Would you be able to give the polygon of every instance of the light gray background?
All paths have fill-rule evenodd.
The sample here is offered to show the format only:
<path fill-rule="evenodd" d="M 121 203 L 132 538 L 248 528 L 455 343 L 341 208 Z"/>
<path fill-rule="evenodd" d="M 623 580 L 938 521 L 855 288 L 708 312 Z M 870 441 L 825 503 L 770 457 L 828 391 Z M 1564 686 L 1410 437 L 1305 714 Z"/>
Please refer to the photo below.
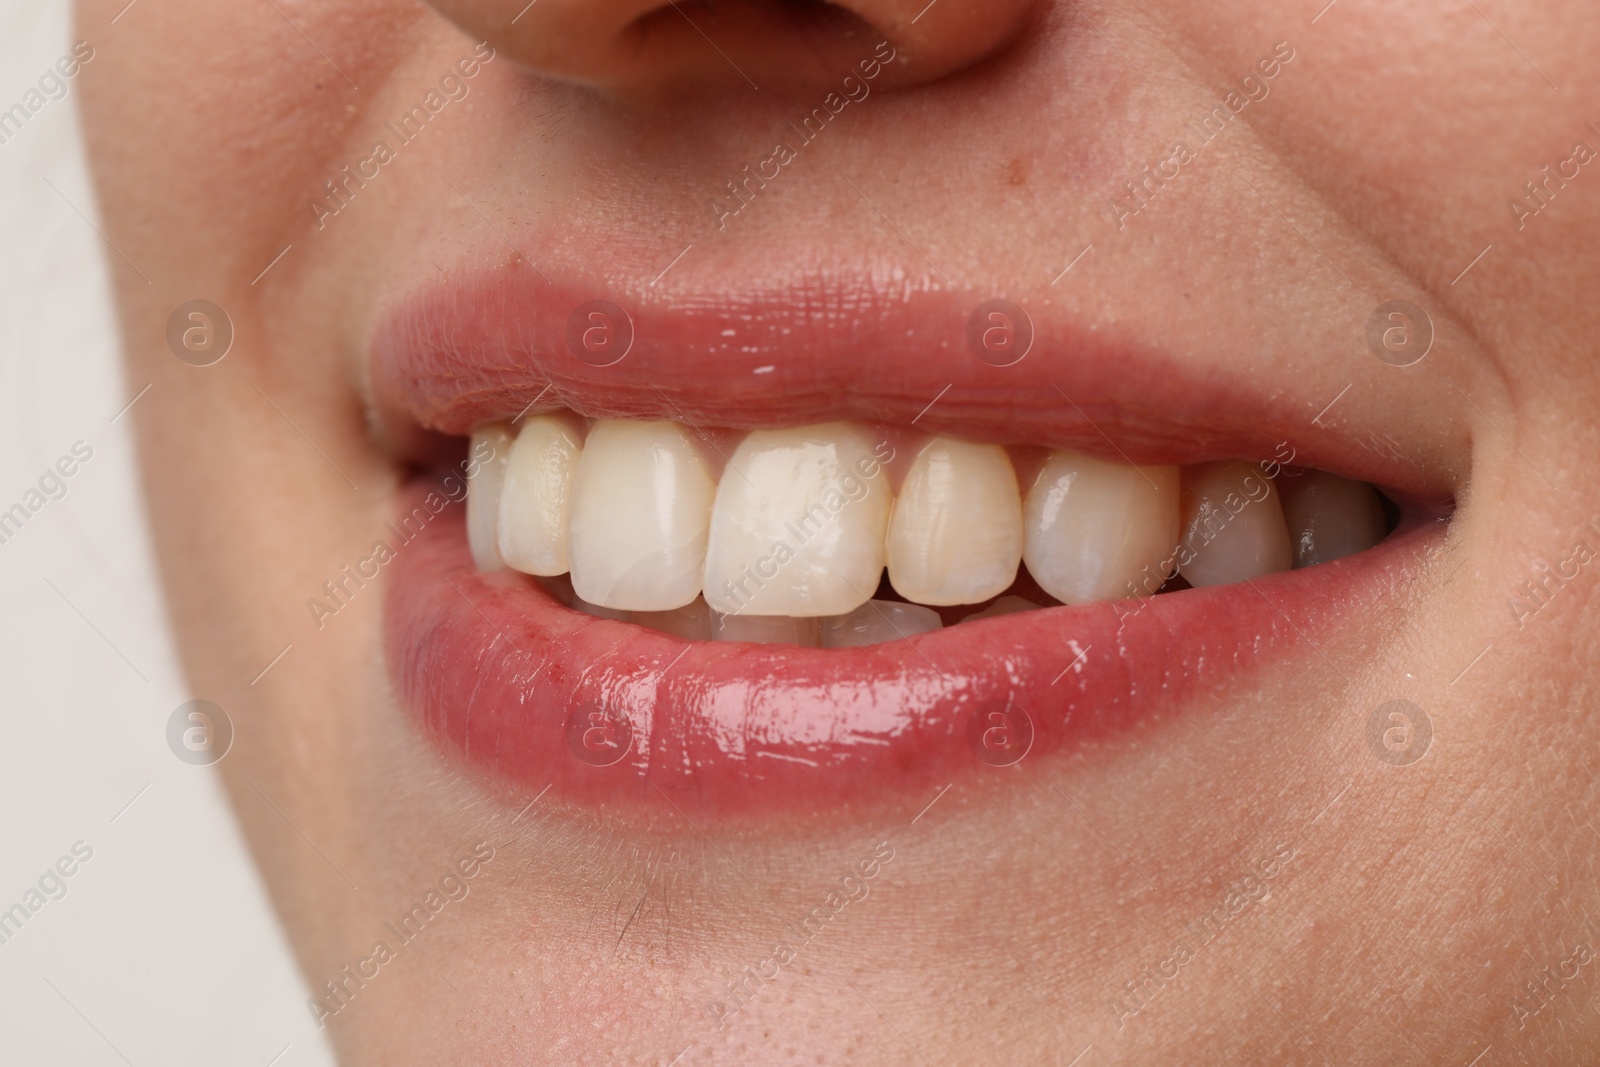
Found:
<path fill-rule="evenodd" d="M 307 996 L 212 769 L 184 765 L 168 750 L 164 727 L 173 710 L 188 699 L 167 635 L 139 507 L 128 418 L 113 419 L 145 383 L 123 380 L 102 257 L 113 254 L 102 241 L 81 156 L 75 89 L 65 100 L 49 103 L 0 152 L 0 511 L 10 506 L 79 439 L 95 450 L 63 499 L 45 506 L 0 552 L 0 820 L 0 911 L 13 905 L 75 841 L 86 841 L 95 854 L 70 880 L 66 897 L 48 904 L 0 952 L 0 1063 L 307 1067 L 334 1063 L 305 1006 Z M 68 0 L 0 0 L 0 110 L 11 106 L 72 45 Z"/>

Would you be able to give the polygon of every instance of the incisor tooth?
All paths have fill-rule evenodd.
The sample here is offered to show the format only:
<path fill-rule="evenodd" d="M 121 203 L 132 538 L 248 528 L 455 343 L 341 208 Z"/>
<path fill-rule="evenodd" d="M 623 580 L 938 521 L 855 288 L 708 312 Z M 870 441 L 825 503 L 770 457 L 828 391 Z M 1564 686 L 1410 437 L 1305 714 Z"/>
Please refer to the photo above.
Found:
<path fill-rule="evenodd" d="M 710 641 L 712 636 L 710 611 L 703 599 L 697 597 L 693 602 L 680 608 L 662 612 L 631 612 L 631 621 L 641 626 L 684 639 Z"/>
<path fill-rule="evenodd" d="M 588 602 L 578 597 L 572 587 L 570 576 L 564 574 L 553 577 L 538 577 L 537 581 L 550 595 L 567 607 L 594 617 L 616 621 L 631 621 L 631 612 L 608 608 Z"/>
<path fill-rule="evenodd" d="M 963 618 L 959 621 L 963 623 L 1039 609 L 1042 606 L 1015 595 L 1007 595 L 1000 597 L 987 607 Z"/>
<path fill-rule="evenodd" d="M 1154 593 L 1166 576 L 1163 565 L 1170 561 L 1179 536 L 1179 468 L 1168 466 L 1135 467 L 1063 451 L 1052 452 L 1029 490 L 1026 501 L 1024 558 L 1030 574 L 1044 591 L 1068 605 Z"/>
<path fill-rule="evenodd" d="M 1280 499 L 1272 480 L 1250 463 L 1231 461 L 1194 468 L 1183 486 L 1184 531 L 1179 553 L 1179 572 L 1192 586 L 1201 587 L 1227 584 L 1290 569 L 1293 560 Z"/>
<path fill-rule="evenodd" d="M 870 600 L 848 614 L 822 620 L 821 631 L 821 646 L 828 648 L 859 647 L 910 637 L 942 628 L 942 619 L 937 611 L 920 605 L 891 601 Z"/>
<path fill-rule="evenodd" d="M 814 617 L 760 616 L 745 614 L 714 615 L 711 623 L 712 639 L 716 641 L 741 641 L 757 643 L 788 644 L 803 647 L 816 647 L 819 643 L 820 619 Z"/>
<path fill-rule="evenodd" d="M 514 437 L 509 424 L 497 423 L 474 430 L 470 440 L 469 461 L 477 463 L 477 470 L 470 476 L 466 520 L 469 545 L 477 570 L 487 572 L 502 569 L 505 565 L 496 546 L 498 517 L 508 459 Z"/>
<path fill-rule="evenodd" d="M 884 541 L 890 503 L 888 480 L 865 432 L 849 424 L 838 423 L 799 428 L 751 432 L 734 452 L 717 490 L 706 559 L 704 593 L 713 610 L 726 614 L 817 617 L 848 613 L 871 596 L 879 584 L 885 561 Z"/>
<path fill-rule="evenodd" d="M 666 611 L 689 604 L 699 593 L 705 561 L 708 524 L 716 486 L 702 458 L 682 427 L 674 423 L 601 420 L 591 428 L 578 461 L 573 482 L 568 549 L 573 587 L 579 597 L 594 604 L 625 611 Z"/>
<path fill-rule="evenodd" d="M 562 575 L 570 569 L 567 548 L 572 480 L 581 450 L 578 440 L 564 419 L 542 415 L 523 422 L 509 451 L 498 516 L 498 551 L 505 564 L 521 572 L 542 576 Z"/>
<path fill-rule="evenodd" d="M 977 604 L 1000 594 L 1014 582 L 1022 556 L 1023 534 L 1022 503 L 1011 461 L 1002 447 L 935 437 L 917 455 L 894 502 L 886 542 L 888 574 L 894 589 L 907 600 L 926 605 Z"/>
<path fill-rule="evenodd" d="M 571 607 L 575 610 L 597 618 L 626 622 L 631 621 L 632 617 L 631 613 L 623 610 L 614 609 L 586 601 L 581 598 L 574 597 Z"/>
<path fill-rule="evenodd" d="M 1294 566 L 1304 567 L 1327 562 L 1370 549 L 1384 539 L 1387 525 L 1378 493 L 1370 483 L 1355 481 L 1321 471 L 1306 471 L 1282 481 L 1284 515 L 1294 555 Z"/>

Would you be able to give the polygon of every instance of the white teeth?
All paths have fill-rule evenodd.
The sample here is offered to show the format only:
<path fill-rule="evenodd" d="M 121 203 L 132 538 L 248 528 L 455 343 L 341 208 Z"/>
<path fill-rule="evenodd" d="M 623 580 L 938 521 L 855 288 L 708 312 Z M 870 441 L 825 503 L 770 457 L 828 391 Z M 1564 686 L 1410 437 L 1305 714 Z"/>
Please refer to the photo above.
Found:
<path fill-rule="evenodd" d="M 667 421 L 595 420 L 586 435 L 571 412 L 485 426 L 472 434 L 466 533 L 479 571 L 509 567 L 537 577 L 563 604 L 597 617 L 627 621 L 686 640 L 742 641 L 843 648 L 889 641 L 942 628 L 938 607 L 989 604 L 960 620 L 977 621 L 1041 606 L 1009 593 L 1024 562 L 1041 599 L 1075 605 L 1155 593 L 1175 571 L 1195 587 L 1227 584 L 1359 553 L 1383 540 L 1387 530 L 1383 500 L 1371 485 L 1316 471 L 1292 471 L 1276 483 L 1252 463 L 1234 461 L 1184 468 L 1113 463 L 1062 450 L 1049 452 L 1024 495 L 1006 448 L 943 437 L 922 438 L 895 494 L 886 471 L 895 451 L 867 427 L 845 422 L 747 433 L 712 429 L 711 448 L 731 454 L 719 483 L 687 427 Z M 892 587 L 908 602 L 871 600 L 886 570 Z"/>
<path fill-rule="evenodd" d="M 592 603 L 575 596 L 569 606 L 578 611 L 597 618 L 626 622 L 631 620 L 631 614 L 626 611 L 606 607 Z"/>
<path fill-rule="evenodd" d="M 573 586 L 578 596 L 597 605 L 628 611 L 665 611 L 688 605 L 699 594 L 705 561 L 708 524 L 716 486 L 707 467 L 683 428 L 674 423 L 603 420 L 594 423 L 584 444 L 573 481 L 568 548 Z"/>
<path fill-rule="evenodd" d="M 568 551 L 571 487 L 582 446 L 568 424 L 557 417 L 541 416 L 526 420 L 520 427 L 506 467 L 498 515 L 498 551 L 506 565 L 523 572 L 541 576 L 562 575 L 569 570 Z"/>
<path fill-rule="evenodd" d="M 594 617 L 620 621 L 630 621 L 630 612 L 600 606 L 584 600 L 577 596 L 567 575 L 551 577 L 540 577 L 536 580 L 549 594 L 567 607 Z"/>
<path fill-rule="evenodd" d="M 1228 584 L 1290 569 L 1293 559 L 1280 499 L 1272 480 L 1250 463 L 1233 461 L 1195 468 L 1184 487 L 1184 531 L 1179 553 L 1179 573 L 1194 587 Z"/>
<path fill-rule="evenodd" d="M 1039 605 L 1017 596 L 1008 595 L 999 597 L 985 609 L 964 617 L 960 621 L 964 623 L 989 618 L 1038 609 Z"/>
<path fill-rule="evenodd" d="M 741 614 L 714 615 L 711 625 L 712 639 L 716 641 L 738 641 L 795 645 L 803 647 L 816 647 L 819 643 L 821 620 L 815 617 L 761 616 Z"/>
<path fill-rule="evenodd" d="M 1306 471 L 1283 481 L 1283 511 L 1294 555 L 1294 566 L 1303 567 L 1331 561 L 1366 550 L 1382 541 L 1386 532 L 1386 523 L 1378 493 L 1371 484 L 1347 479 L 1321 471 Z"/>
<path fill-rule="evenodd" d="M 631 621 L 641 626 L 684 639 L 707 641 L 712 639 L 712 623 L 710 610 L 702 598 L 698 598 L 684 607 L 662 612 L 635 612 L 631 614 Z"/>
<path fill-rule="evenodd" d="M 502 569 L 505 565 L 496 546 L 496 531 L 505 474 L 513 440 L 513 432 L 507 424 L 497 423 L 479 429 L 471 435 L 469 459 L 479 465 L 469 479 L 466 522 L 470 549 L 478 570 L 486 572 Z"/>
<path fill-rule="evenodd" d="M 1021 499 L 1011 461 L 1002 447 L 937 438 L 928 442 L 915 459 L 893 504 L 886 545 L 889 577 L 894 589 L 907 600 L 929 605 L 977 604 L 998 595 L 1013 583 L 1022 557 L 1023 527 Z"/>
<path fill-rule="evenodd" d="M 911 637 L 943 628 L 938 611 L 920 605 L 891 601 L 871 600 L 847 614 L 823 620 L 821 628 L 821 646 L 829 648 L 856 647 Z"/>
<path fill-rule="evenodd" d="M 792 429 L 755 431 L 748 435 L 731 457 L 716 494 L 704 578 L 704 596 L 713 609 L 725 614 L 813 617 L 846 614 L 869 598 L 878 586 L 885 563 L 885 535 L 890 505 L 889 484 L 866 433 L 850 425 L 838 423 Z"/>
<path fill-rule="evenodd" d="M 1171 558 L 1179 536 L 1179 470 L 1169 466 L 1139 467 L 1105 461 L 1065 451 L 1052 452 L 1026 496 L 1024 557 L 1030 574 L 1044 591 L 1066 604 L 1078 604 L 1154 593 L 1164 579 L 1163 566 Z"/>

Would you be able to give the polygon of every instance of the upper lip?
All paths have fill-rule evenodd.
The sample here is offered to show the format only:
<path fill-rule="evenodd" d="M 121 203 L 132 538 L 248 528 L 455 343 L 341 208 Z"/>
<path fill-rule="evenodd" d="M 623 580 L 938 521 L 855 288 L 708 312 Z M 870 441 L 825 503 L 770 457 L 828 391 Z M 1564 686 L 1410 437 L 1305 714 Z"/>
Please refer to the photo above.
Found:
<path fill-rule="evenodd" d="M 1021 299 L 1035 335 L 1029 354 L 1014 366 L 994 367 L 967 350 L 967 318 L 988 295 L 912 290 L 868 276 L 690 297 L 562 278 L 553 283 L 520 262 L 424 288 L 381 319 L 371 347 L 371 390 L 379 420 L 455 436 L 520 414 L 564 407 L 585 416 L 674 420 L 698 427 L 758 428 L 857 418 L 981 441 L 1066 448 L 1112 460 L 1139 463 L 1190 463 L 1213 459 L 1272 457 L 1289 444 L 1299 464 L 1374 483 L 1399 499 L 1441 510 L 1453 500 L 1463 473 L 1466 436 L 1419 433 L 1383 422 L 1385 411 L 1350 401 L 1331 418 L 1316 417 L 1338 387 L 1315 393 L 1299 380 L 1272 380 L 1253 367 L 1199 366 L 1148 346 L 1124 329 L 1100 327 Z M 610 366 L 591 366 L 567 348 L 568 320 L 578 307 L 601 298 L 625 309 L 634 337 L 625 357 Z M 1404 446 L 1376 448 L 1362 442 L 1379 438 Z"/>

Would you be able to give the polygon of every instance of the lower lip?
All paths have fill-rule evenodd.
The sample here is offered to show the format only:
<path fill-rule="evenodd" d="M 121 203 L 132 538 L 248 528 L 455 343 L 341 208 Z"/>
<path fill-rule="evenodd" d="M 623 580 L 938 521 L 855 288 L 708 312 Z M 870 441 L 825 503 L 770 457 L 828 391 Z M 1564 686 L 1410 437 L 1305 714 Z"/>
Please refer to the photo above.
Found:
<path fill-rule="evenodd" d="M 959 625 L 913 639 L 851 649 L 694 642 L 569 610 L 524 574 L 475 571 L 459 508 L 450 508 L 397 552 L 384 615 L 388 670 L 401 700 L 446 755 L 523 790 L 551 790 L 571 803 L 593 807 L 659 806 L 663 797 L 684 810 L 719 816 L 907 798 L 967 775 L 1022 768 L 1200 704 L 1307 646 L 1314 649 L 1393 583 L 1431 541 L 1431 524 L 1393 537 L 1379 547 L 1341 561 L 1233 585 L 1165 594 L 1147 600 L 1044 609 Z"/>

